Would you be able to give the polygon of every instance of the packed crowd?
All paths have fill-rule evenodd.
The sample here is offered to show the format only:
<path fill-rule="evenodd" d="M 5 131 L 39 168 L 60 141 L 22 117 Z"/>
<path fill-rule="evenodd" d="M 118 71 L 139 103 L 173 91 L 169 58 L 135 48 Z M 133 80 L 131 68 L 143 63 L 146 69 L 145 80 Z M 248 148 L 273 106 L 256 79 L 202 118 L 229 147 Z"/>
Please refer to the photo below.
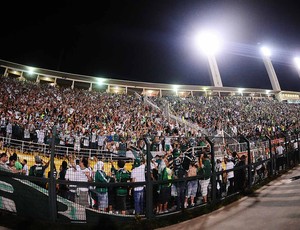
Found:
<path fill-rule="evenodd" d="M 54 125 L 57 127 L 57 137 L 55 137 L 58 145 L 71 147 L 79 153 L 81 148 L 86 148 L 101 149 L 114 152 L 119 152 L 122 154 L 127 146 L 122 141 L 137 147 L 143 147 L 144 143 L 140 143 L 138 140 L 146 134 L 152 136 L 169 136 L 178 135 L 178 129 L 182 129 L 182 133 L 185 133 L 185 127 L 181 127 L 172 120 L 167 120 L 159 110 L 154 110 L 151 106 L 143 104 L 142 100 L 134 96 L 92 92 L 85 90 L 62 88 L 28 82 L 20 82 L 14 79 L 1 77 L 2 82 L 0 104 L 0 124 L 1 128 L 0 135 L 5 136 L 9 144 L 11 139 L 18 139 L 40 143 L 40 144 L 49 143 L 52 137 L 52 129 Z"/>
<path fill-rule="evenodd" d="M 275 136 L 287 131 L 296 131 L 299 127 L 299 104 L 293 104 L 281 103 L 272 98 L 264 98 L 256 99 L 248 97 L 205 97 L 185 98 L 173 97 L 153 98 L 154 102 L 163 109 L 160 110 L 144 102 L 142 98 L 130 95 L 105 93 L 83 90 L 57 87 L 29 82 L 23 82 L 15 79 L 1 77 L 2 86 L 0 90 L 1 95 L 0 102 L 0 135 L 7 137 L 8 143 L 11 138 L 48 144 L 52 137 L 52 128 L 56 125 L 58 132 L 56 137 L 56 144 L 71 147 L 78 152 L 83 148 L 102 149 L 123 154 L 129 144 L 142 149 L 146 144 L 140 141 L 146 134 L 160 144 L 155 147 L 165 151 L 165 146 L 170 145 L 176 138 L 180 137 L 180 141 L 189 143 L 204 135 L 199 131 L 203 128 L 215 134 L 225 131 L 235 137 L 242 134 L 247 137 L 258 137 L 262 135 Z M 176 116 L 199 126 L 198 130 L 193 129 L 181 123 L 171 119 L 165 112 L 165 108 Z"/>
<path fill-rule="evenodd" d="M 261 135 L 276 136 L 280 135 L 282 132 L 289 131 L 295 132 L 299 128 L 300 104 L 290 104 L 283 102 L 281 103 L 272 97 L 256 98 L 239 96 L 223 97 L 205 97 L 205 96 L 190 98 L 184 98 L 168 96 L 167 101 L 172 112 L 183 119 L 199 124 L 199 127 L 206 128 L 211 133 L 216 134 L 220 133 L 224 130 L 234 137 L 241 135 L 251 138 L 254 137 L 260 137 Z M 161 106 L 165 105 L 166 98 L 155 98 L 155 102 Z"/>
<path fill-rule="evenodd" d="M 299 105 L 281 103 L 272 98 L 262 98 L 258 99 L 243 97 L 213 97 L 181 98 L 175 97 L 153 98 L 153 102 L 163 109 L 157 109 L 145 102 L 142 98 L 131 95 L 103 93 L 84 90 L 57 87 L 30 82 L 25 82 L 10 78 L 1 77 L 2 86 L 0 90 L 1 95 L 0 102 L 0 133 L 5 139 L 5 145 L 9 147 L 11 139 L 16 139 L 43 144 L 50 143 L 51 137 L 56 139 L 57 145 L 70 147 L 78 154 L 82 148 L 100 149 L 117 153 L 124 157 L 129 145 L 141 150 L 145 150 L 145 143 L 141 138 L 147 135 L 151 140 L 150 151 L 163 151 L 163 156 L 158 155 L 152 159 L 151 168 L 151 179 L 160 181 L 200 176 L 200 179 L 159 184 L 154 190 L 154 201 L 156 213 L 162 213 L 167 211 L 173 196 L 174 206 L 178 209 L 194 206 L 196 202 L 208 202 L 208 189 L 211 177 L 211 166 L 208 144 L 201 133 L 199 128 L 204 128 L 212 132 L 229 131 L 234 137 L 242 134 L 248 137 L 258 137 L 262 135 L 276 136 L 283 132 L 290 131 L 295 132 L 299 127 Z M 56 173 L 56 178 L 64 180 L 105 183 L 118 182 L 145 182 L 145 161 L 143 157 L 135 159 L 132 170 L 126 170 L 124 160 L 119 160 L 116 166 L 112 161 L 110 170 L 105 169 L 103 160 L 98 160 L 92 169 L 89 163 L 90 158 L 82 157 L 77 159 L 73 158 L 63 161 Z M 121 186 L 110 192 L 110 187 L 104 186 L 84 187 L 68 186 L 61 184 L 57 189 L 59 195 L 84 206 L 110 212 L 115 211 L 122 214 L 126 213 L 126 201 L 132 190 L 134 198 L 135 214 L 143 214 L 145 185 L 134 186 L 129 189 Z M 34 176 L 45 177 L 45 171 L 49 164 L 42 161 L 39 156 L 35 156 L 35 164 L 28 169 L 27 162 L 18 162 L 17 156 L 13 154 L 1 153 L 1 167 L 13 172 Z M 246 172 L 241 169 L 237 174 L 233 171 L 219 175 L 217 179 L 217 188 L 220 196 L 243 190 L 246 178 Z M 238 158 L 237 153 L 224 148 L 224 159 L 218 160 L 216 166 L 216 172 L 229 170 L 236 166 L 241 166 L 245 164 L 245 157 Z M 166 108 L 176 116 L 198 125 L 199 130 L 195 130 L 171 119 L 166 112 Z M 202 151 L 195 156 L 185 152 L 190 146 L 203 146 Z M 52 129 L 55 125 L 57 130 L 57 137 L 52 137 Z"/>

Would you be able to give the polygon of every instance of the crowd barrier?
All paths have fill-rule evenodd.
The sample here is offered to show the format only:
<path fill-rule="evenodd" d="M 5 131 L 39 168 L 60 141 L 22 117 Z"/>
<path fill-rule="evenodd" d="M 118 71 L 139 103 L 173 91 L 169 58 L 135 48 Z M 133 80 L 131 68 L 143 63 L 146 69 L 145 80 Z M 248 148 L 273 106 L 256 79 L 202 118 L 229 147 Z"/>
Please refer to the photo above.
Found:
<path fill-rule="evenodd" d="M 277 175 L 297 165 L 300 161 L 299 138 L 298 134 L 282 138 L 274 138 L 266 137 L 257 140 L 251 141 L 244 137 L 239 137 L 240 143 L 226 145 L 226 141 L 218 141 L 214 138 L 205 137 L 209 144 L 212 169 L 208 190 L 208 201 L 203 203 L 201 191 L 199 184 L 200 176 L 174 178 L 167 180 L 153 180 L 152 175 L 148 172 L 152 172 L 151 161 L 158 154 L 150 152 L 150 142 L 146 137 L 147 149 L 145 153 L 146 165 L 146 182 L 127 182 L 119 183 L 113 182 L 105 184 L 96 182 L 84 182 L 60 180 L 53 173 L 55 166 L 59 172 L 58 167 L 69 153 L 69 149 L 64 149 L 64 154 L 61 153 L 61 146 L 41 145 L 14 140 L 11 141 L 10 151 L 16 152 L 21 160 L 25 158 L 31 159 L 30 163 L 32 166 L 34 157 L 37 153 L 43 160 L 50 162 L 48 173 L 49 177 L 41 178 L 16 174 L 0 170 L 0 210 L 10 212 L 18 215 L 52 222 L 73 223 L 98 223 L 100 219 L 110 221 L 119 220 L 136 221 L 137 215 L 135 211 L 134 197 L 133 192 L 135 187 L 144 187 L 143 191 L 144 195 L 143 203 L 144 211 L 138 215 L 141 220 L 152 220 L 167 215 L 172 215 L 207 206 L 214 206 L 223 201 L 247 191 Z M 89 206 L 83 206 L 59 194 L 57 188 L 62 185 L 89 188 Z M 239 156 L 246 155 L 246 165 L 227 170 L 216 171 L 216 160 L 224 158 L 224 152 L 226 148 L 232 151 L 237 151 Z M 120 157 L 108 152 L 95 152 L 94 158 L 100 158 L 105 164 L 105 171 L 109 174 L 113 163 L 116 167 L 116 162 L 120 158 L 126 161 L 126 168 L 131 171 L 134 158 Z M 113 207 L 108 211 L 101 211 L 95 206 L 97 199 L 94 189 L 99 186 L 108 188 L 109 204 Z M 158 197 L 157 190 L 164 185 L 170 186 L 171 194 L 168 200 L 166 212 L 157 212 Z M 197 181 L 198 189 L 193 205 L 181 195 L 179 187 L 186 191 L 186 184 L 191 181 Z M 115 192 L 118 187 L 126 187 L 127 191 L 126 198 L 126 214 L 122 214 L 116 210 L 117 202 Z M 245 175 L 243 189 L 233 186 L 223 179 L 229 171 L 234 171 L 234 176 L 238 179 L 239 172 L 243 171 Z M 192 155 L 196 156 L 204 150 L 200 148 L 191 148 L 182 158 Z M 276 154 L 276 148 L 279 142 L 285 146 L 283 154 Z M 81 156 L 86 155 L 93 158 L 92 150 L 82 150 Z M 5 145 L 6 140 L 2 137 L 2 152 L 10 148 Z M 97 161 L 93 161 L 91 167 L 95 165 Z M 48 186 L 39 186 L 40 183 Z"/>

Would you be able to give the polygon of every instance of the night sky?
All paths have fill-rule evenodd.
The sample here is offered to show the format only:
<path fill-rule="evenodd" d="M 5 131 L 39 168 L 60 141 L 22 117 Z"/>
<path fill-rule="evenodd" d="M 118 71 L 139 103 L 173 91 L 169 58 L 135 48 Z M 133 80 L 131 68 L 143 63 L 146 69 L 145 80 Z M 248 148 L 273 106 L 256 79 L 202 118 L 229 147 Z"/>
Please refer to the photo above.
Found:
<path fill-rule="evenodd" d="M 91 3 L 87 1 L 40 1 L 36 3 L 22 1 L 19 3 L 10 1 L 1 7 L 0 59 L 31 66 L 79 74 L 136 81 L 178 84 L 211 85 L 206 57 L 195 49 L 192 39 L 196 33 L 203 29 L 212 29 L 218 32 L 223 41 L 223 48 L 216 57 L 219 67 L 224 86 L 254 88 L 271 89 L 271 85 L 259 51 L 262 45 L 268 45 L 273 51 L 272 62 L 280 83 L 282 90 L 300 91 L 300 79 L 293 62 L 293 57 L 300 54 L 300 25 L 299 10 L 294 1 L 273 1 L 237 0 L 233 1 L 225 0 L 195 1 L 189 0 L 131 1 L 124 0 L 120 1 L 98 1 Z"/>

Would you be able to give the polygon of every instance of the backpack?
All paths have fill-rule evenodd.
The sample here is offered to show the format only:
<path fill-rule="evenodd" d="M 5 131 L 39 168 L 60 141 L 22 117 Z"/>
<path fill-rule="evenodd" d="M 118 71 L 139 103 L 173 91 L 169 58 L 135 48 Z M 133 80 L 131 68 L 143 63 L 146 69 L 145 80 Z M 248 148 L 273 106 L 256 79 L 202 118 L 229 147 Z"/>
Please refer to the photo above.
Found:
<path fill-rule="evenodd" d="M 30 168 L 30 172 L 29 175 L 37 177 L 44 177 L 44 170 L 42 166 L 43 165 L 35 165 Z"/>

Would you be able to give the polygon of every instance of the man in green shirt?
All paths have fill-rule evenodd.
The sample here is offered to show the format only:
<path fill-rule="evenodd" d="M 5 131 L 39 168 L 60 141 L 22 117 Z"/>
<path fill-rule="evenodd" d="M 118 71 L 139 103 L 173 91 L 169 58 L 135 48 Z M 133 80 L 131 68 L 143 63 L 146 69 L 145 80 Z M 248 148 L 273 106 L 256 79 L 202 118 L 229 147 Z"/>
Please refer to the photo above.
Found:
<path fill-rule="evenodd" d="M 101 211 L 107 211 L 108 205 L 108 188 L 104 185 L 102 186 L 98 185 L 96 186 L 97 198 L 98 210 Z M 110 182 L 110 178 L 108 177 L 104 171 L 104 162 L 100 161 L 98 161 L 96 165 L 96 168 L 97 170 L 95 174 L 95 182 L 106 184 Z"/>
<path fill-rule="evenodd" d="M 199 169 L 198 173 L 200 176 L 200 180 L 199 180 L 201 188 L 201 192 L 203 200 L 204 204 L 205 203 L 207 202 L 208 186 L 210 182 L 211 172 L 212 167 L 211 164 L 209 157 L 207 153 L 203 153 L 205 154 L 201 154 L 199 161 Z"/>
<path fill-rule="evenodd" d="M 13 155 L 12 155 L 15 161 L 15 166 L 16 170 L 22 170 L 23 167 L 19 160 L 19 159 L 16 153 L 14 151 Z"/>
<path fill-rule="evenodd" d="M 126 186 L 120 186 L 116 188 L 116 197 L 117 209 L 119 212 L 120 210 L 122 215 L 125 215 L 126 211 L 126 202 L 128 191 L 128 187 Z M 118 162 L 117 164 L 119 169 L 118 170 L 114 168 L 114 166 L 112 163 L 112 170 L 114 173 L 116 178 L 116 182 L 119 183 L 130 182 L 130 177 L 131 179 L 130 172 L 125 169 L 125 161 L 123 160 L 118 160 Z"/>

